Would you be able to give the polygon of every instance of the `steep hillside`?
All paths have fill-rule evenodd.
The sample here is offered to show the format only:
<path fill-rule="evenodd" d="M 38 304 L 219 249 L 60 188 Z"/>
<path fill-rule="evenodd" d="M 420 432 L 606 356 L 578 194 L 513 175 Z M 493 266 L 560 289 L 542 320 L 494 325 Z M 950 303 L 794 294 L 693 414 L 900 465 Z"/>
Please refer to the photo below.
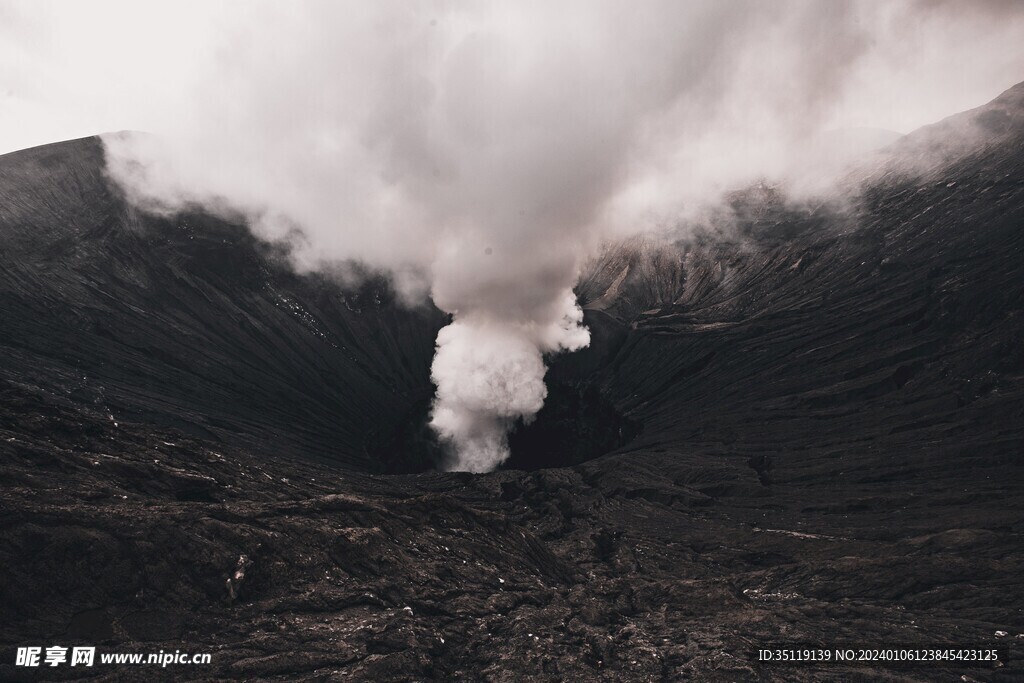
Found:
<path fill-rule="evenodd" d="M 859 451 L 881 450 L 885 466 L 950 471 L 949 463 L 935 457 L 940 450 L 966 467 L 997 468 L 991 476 L 1005 476 L 1001 457 L 1020 454 L 1024 409 L 1024 187 L 1021 182 L 1024 153 L 1024 88 L 1018 86 L 989 105 L 912 134 L 850 176 L 852 201 L 845 204 L 787 207 L 770 187 L 733 195 L 729 223 L 673 244 L 626 243 L 596 259 L 579 288 L 592 323 L 608 340 L 555 369 L 570 376 L 578 365 L 624 413 L 642 421 L 645 435 L 629 448 L 660 446 L 747 452 L 771 465 L 776 481 L 809 465 L 820 454 L 841 459 L 835 469 L 854 470 Z M 937 147 L 936 138 L 953 139 L 954 144 Z M 896 464 L 920 456 L 920 466 Z M 870 470 L 884 465 L 867 454 Z M 937 164 L 941 152 L 950 162 Z"/>
<path fill-rule="evenodd" d="M 385 280 L 373 279 L 356 291 L 347 291 L 323 277 L 293 275 L 282 248 L 259 242 L 243 227 L 200 213 L 163 218 L 140 214 L 126 204 L 104 174 L 103 149 L 99 139 L 91 138 L 37 148 L 0 157 L 0 340 L 0 379 L 39 390 L 59 400 L 102 407 L 113 421 L 131 421 L 176 428 L 193 435 L 281 454 L 302 455 L 367 469 L 377 433 L 388 433 L 409 406 L 430 396 L 429 369 L 434 336 L 445 320 L 437 310 L 408 310 L 395 305 Z"/>

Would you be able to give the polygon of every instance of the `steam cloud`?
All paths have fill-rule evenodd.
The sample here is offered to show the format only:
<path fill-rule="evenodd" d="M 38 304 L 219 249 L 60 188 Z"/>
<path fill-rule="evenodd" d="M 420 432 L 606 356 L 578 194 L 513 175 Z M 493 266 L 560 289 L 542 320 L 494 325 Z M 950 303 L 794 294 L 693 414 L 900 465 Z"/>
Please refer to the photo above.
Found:
<path fill-rule="evenodd" d="M 994 70 L 1022 67 L 1020 46 L 999 54 L 1019 33 L 1022 18 L 1011 2 L 956 7 L 946 2 L 652 2 L 467 3 L 324 3 L 239 4 L 216 60 L 148 136 L 107 136 L 109 171 L 145 208 L 172 211 L 192 202 L 245 214 L 257 232 L 269 238 L 295 237 L 295 265 L 304 271 L 351 259 L 389 272 L 409 302 L 427 295 L 454 319 L 438 336 L 432 376 L 437 388 L 431 425 L 453 451 L 452 470 L 488 471 L 508 458 L 507 432 L 517 419 L 531 420 L 546 399 L 544 354 L 583 348 L 590 340 L 573 293 L 580 262 L 606 238 L 674 223 L 725 189 L 767 175 L 789 177 L 795 186 L 819 180 L 834 159 L 808 151 L 835 120 L 856 121 L 872 92 L 888 93 L 890 107 L 900 107 L 891 74 L 944 68 L 945 55 L 914 56 L 921 45 L 977 44 Z"/>

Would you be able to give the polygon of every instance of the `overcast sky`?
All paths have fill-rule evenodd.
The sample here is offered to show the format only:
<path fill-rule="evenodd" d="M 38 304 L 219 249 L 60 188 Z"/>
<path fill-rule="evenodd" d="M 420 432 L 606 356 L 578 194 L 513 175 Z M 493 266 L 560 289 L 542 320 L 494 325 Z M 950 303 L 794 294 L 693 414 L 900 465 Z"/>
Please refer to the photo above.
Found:
<path fill-rule="evenodd" d="M 43 143 L 121 129 L 159 129 L 169 114 L 189 107 L 190 88 L 231 56 L 229 43 L 236 27 L 264 11 L 256 2 L 101 0 L 0 0 L 0 153 Z M 924 25 L 919 32 L 912 25 L 898 44 L 881 46 L 877 54 L 861 60 L 838 101 L 829 124 L 835 127 L 860 126 L 884 128 L 904 132 L 947 115 L 982 103 L 1024 78 L 1024 3 L 1014 1 L 987 3 L 965 0 L 951 13 L 948 2 L 922 2 L 912 21 L 926 23 L 931 12 L 937 22 L 953 23 L 945 33 L 951 41 L 914 40 L 915 34 L 925 38 L 938 34 Z M 302 13 L 305 3 L 298 0 L 278 3 Z M 991 14 L 1001 15 L 998 21 L 990 22 Z"/>

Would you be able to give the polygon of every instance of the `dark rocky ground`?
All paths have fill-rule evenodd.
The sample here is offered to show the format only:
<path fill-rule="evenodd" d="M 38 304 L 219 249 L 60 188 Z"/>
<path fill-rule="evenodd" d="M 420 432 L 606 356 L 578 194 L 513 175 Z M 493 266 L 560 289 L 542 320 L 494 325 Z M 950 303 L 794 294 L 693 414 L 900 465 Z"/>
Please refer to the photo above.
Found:
<path fill-rule="evenodd" d="M 733 210 L 674 245 L 622 243 L 589 265 L 578 287 L 595 338 L 591 349 L 552 362 L 552 402 L 533 428 L 519 431 L 511 467 L 485 476 L 422 471 L 433 456 L 418 422 L 430 397 L 429 364 L 440 312 L 399 308 L 380 279 L 348 292 L 326 278 L 290 274 L 281 248 L 260 243 L 231 222 L 201 214 L 156 219 L 128 208 L 102 175 L 102 145 L 91 138 L 0 157 L 0 432 L 3 679 L 350 680 L 1021 680 L 1024 651 L 1024 252 L 1024 87 L 1018 86 L 991 104 L 913 134 L 851 176 L 846 203 L 793 206 L 765 186 L 732 196 Z M 967 644 L 1008 646 L 1012 660 L 1000 668 L 766 665 L 752 661 L 754 648 L 783 641 L 832 645 Z M 210 651 L 210 667 L 25 670 L 12 667 L 16 645 L 88 644 L 107 652 Z M 245 578 L 227 584 L 241 564 Z"/>

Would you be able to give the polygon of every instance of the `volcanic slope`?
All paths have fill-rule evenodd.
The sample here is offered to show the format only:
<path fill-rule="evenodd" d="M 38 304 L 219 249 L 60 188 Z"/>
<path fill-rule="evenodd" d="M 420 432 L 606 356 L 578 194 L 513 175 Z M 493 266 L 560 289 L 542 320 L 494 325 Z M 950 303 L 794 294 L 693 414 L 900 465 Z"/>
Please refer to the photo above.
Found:
<path fill-rule="evenodd" d="M 104 175 L 104 150 L 99 138 L 87 138 L 0 156 L 0 314 L 5 322 L 0 330 L 0 379 L 36 388 L 58 399 L 103 407 L 114 420 L 173 427 L 206 439 L 264 447 L 282 454 L 316 457 L 366 470 L 376 434 L 388 434 L 410 404 L 428 400 L 433 390 L 428 377 L 434 337 L 446 318 L 434 309 L 409 310 L 396 305 L 385 279 L 373 276 L 357 289 L 344 291 L 327 277 L 293 275 L 284 248 L 258 241 L 245 227 L 198 212 L 166 218 L 138 213 Z"/>
<path fill-rule="evenodd" d="M 530 454 L 538 439 L 520 436 L 512 466 L 567 465 L 476 476 L 446 473 L 374 476 L 373 445 L 429 402 L 429 362 L 440 313 L 397 308 L 380 280 L 351 293 L 323 278 L 290 275 L 281 250 L 203 213 L 160 219 L 135 213 L 103 179 L 102 146 L 93 138 L 0 157 L 0 347 L 0 420 L 2 609 L 0 677 L 32 679 L 11 665 L 15 645 L 87 644 L 108 652 L 210 651 L 212 665 L 165 670 L 96 667 L 91 678 L 318 680 L 911 680 L 1018 680 L 1023 631 L 1024 257 L 1024 85 L 985 105 L 905 137 L 849 176 L 849 196 L 828 204 L 793 205 L 768 185 L 734 194 L 720 220 L 673 244 L 633 241 L 615 246 L 589 264 L 577 288 L 595 339 L 590 349 L 554 359 L 549 377 L 554 394 L 586 397 L 577 416 L 556 401 L 536 421 L 553 435 L 594 432 L 586 406 L 611 407 L 630 432 L 611 454 Z M 880 665 L 779 666 L 755 662 L 754 649 L 778 641 L 832 644 L 1006 644 L 1014 650 L 1005 666 L 895 669 Z M 77 671 L 57 667 L 51 677 L 75 678 Z"/>

